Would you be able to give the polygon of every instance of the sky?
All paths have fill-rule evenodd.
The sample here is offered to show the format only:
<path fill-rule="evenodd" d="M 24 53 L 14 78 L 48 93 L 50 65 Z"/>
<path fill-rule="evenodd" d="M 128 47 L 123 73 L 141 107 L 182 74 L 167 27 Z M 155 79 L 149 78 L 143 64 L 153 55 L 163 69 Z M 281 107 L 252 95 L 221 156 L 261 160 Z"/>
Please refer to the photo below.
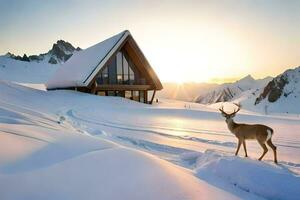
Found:
<path fill-rule="evenodd" d="M 44 0 L 0 0 L 0 55 L 10 52 L 23 55 L 25 53 L 29 55 L 47 52 L 57 40 L 62 39 L 70 42 L 75 46 L 86 48 L 126 29 L 130 31 L 159 77 L 164 82 L 226 82 L 238 79 L 250 74 L 255 78 L 262 78 L 268 76 L 275 76 L 289 68 L 294 68 L 300 65 L 300 0 L 215 0 L 199 1 L 153 0 L 149 1 L 133 0 Z"/>

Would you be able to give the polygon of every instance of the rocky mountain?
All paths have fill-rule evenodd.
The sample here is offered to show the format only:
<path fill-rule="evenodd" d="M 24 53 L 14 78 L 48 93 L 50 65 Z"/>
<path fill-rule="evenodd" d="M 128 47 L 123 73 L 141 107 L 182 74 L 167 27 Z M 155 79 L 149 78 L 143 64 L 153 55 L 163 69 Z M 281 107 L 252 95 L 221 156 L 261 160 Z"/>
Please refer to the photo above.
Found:
<path fill-rule="evenodd" d="M 231 101 L 238 97 L 242 95 L 242 93 L 247 93 L 247 96 L 250 92 L 253 96 L 271 80 L 271 77 L 267 77 L 263 79 L 260 79 L 256 80 L 250 75 L 247 76 L 233 83 L 228 83 L 222 84 L 215 88 L 211 90 L 210 90 L 203 94 L 198 96 L 194 101 L 198 103 L 205 104 L 211 104 L 221 102 L 226 102 Z"/>
<path fill-rule="evenodd" d="M 75 48 L 72 44 L 63 40 L 58 40 L 57 42 L 53 44 L 52 48 L 46 53 L 41 54 L 37 55 L 33 55 L 27 56 L 25 53 L 23 56 L 15 55 L 9 52 L 5 55 L 16 60 L 17 60 L 29 62 L 47 62 L 51 64 L 55 64 L 62 63 L 66 62 L 73 54 L 74 53 L 81 50 L 81 48 L 79 47 Z"/>
<path fill-rule="evenodd" d="M 272 103 L 277 102 L 281 99 L 287 100 L 290 99 L 298 99 L 300 103 L 300 65 L 298 68 L 292 69 L 287 70 L 270 81 L 264 88 L 262 92 L 257 98 L 255 102 L 255 105 L 259 104 L 264 100 L 268 103 Z"/>

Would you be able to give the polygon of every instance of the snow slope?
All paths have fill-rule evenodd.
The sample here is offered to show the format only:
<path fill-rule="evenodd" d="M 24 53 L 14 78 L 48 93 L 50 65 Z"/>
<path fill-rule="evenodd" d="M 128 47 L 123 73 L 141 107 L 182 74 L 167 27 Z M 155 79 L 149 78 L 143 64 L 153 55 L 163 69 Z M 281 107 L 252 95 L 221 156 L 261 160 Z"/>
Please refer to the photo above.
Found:
<path fill-rule="evenodd" d="M 286 113 L 300 113 L 300 67 L 295 68 L 287 70 L 283 73 L 279 75 L 267 84 L 258 96 L 255 102 L 256 106 L 264 108 L 269 112 Z"/>
<path fill-rule="evenodd" d="M 90 98 L 93 96 L 67 92 L 52 93 L 34 90 L 8 83 L 0 82 L 0 100 L 0 199 L 134 199 L 209 199 L 214 198 L 239 199 L 233 195 L 194 177 L 190 171 L 177 166 L 146 153 L 120 145 L 102 138 L 97 138 L 80 129 L 76 129 L 66 121 L 64 117 L 54 114 L 73 101 L 72 97 L 78 96 L 81 102 L 84 99 L 93 102 L 100 99 Z M 67 100 L 61 103 L 63 99 Z"/>
<path fill-rule="evenodd" d="M 222 181 L 227 181 L 245 191 L 256 194 L 267 199 L 297 199 L 299 192 L 299 177 L 295 176 L 285 169 L 278 167 L 274 167 L 264 163 L 257 163 L 257 161 L 240 159 L 237 159 L 233 156 L 229 156 L 225 154 L 216 153 L 213 151 L 207 151 L 205 155 L 201 156 L 197 161 L 196 174 L 200 177 L 205 180 L 217 182 L 216 184 L 220 185 Z"/>
<path fill-rule="evenodd" d="M 58 40 L 47 53 L 45 53 L 38 55 L 32 55 L 28 57 L 24 54 L 27 58 L 25 59 L 19 56 L 15 56 L 14 54 L 8 53 L 6 55 L 0 56 L 0 80 L 4 80 L 16 82 L 21 83 L 39 84 L 43 84 L 47 82 L 49 78 L 53 76 L 57 69 L 74 54 L 77 54 L 81 50 L 79 47 L 75 48 L 69 43 L 62 40 Z"/>
<path fill-rule="evenodd" d="M 250 91 L 253 93 L 258 91 L 266 85 L 271 79 L 270 77 L 265 77 L 267 78 L 255 80 L 251 75 L 249 75 L 233 83 L 226 83 L 221 85 L 216 88 L 214 88 L 210 91 L 197 97 L 194 101 L 198 103 L 207 104 L 211 104 L 221 102 L 225 102 L 232 101 L 233 99 L 243 95 L 243 93 Z"/>
<path fill-rule="evenodd" d="M 254 112 L 258 112 L 266 114 L 293 114 L 298 117 L 300 113 L 300 67 L 296 68 L 287 70 L 283 73 L 274 78 L 267 78 L 259 80 L 254 80 L 252 77 L 248 76 L 235 83 L 228 84 L 224 84 L 212 91 L 205 94 L 199 96 L 195 101 L 196 102 L 204 104 L 217 104 L 211 107 L 216 107 L 221 102 L 238 102 L 245 108 Z"/>
<path fill-rule="evenodd" d="M 45 61 L 37 62 L 29 62 L 21 61 L 10 58 L 6 56 L 0 56 L 0 80 L 15 81 L 13 82 L 24 83 L 29 83 L 42 84 L 46 82 L 55 72 L 60 65 L 61 64 L 51 64 Z"/>
<path fill-rule="evenodd" d="M 152 106 L 117 97 L 103 97 L 71 91 L 40 91 L 6 82 L 0 82 L 0 199 L 150 199 L 297 199 L 300 194 L 300 177 L 300 146 L 299 133 L 300 119 L 294 116 L 267 116 L 243 110 L 236 120 L 248 123 L 264 123 L 275 129 L 274 142 L 278 147 L 279 166 L 272 163 L 272 155 L 269 151 L 263 163 L 256 160 L 262 151 L 256 142 L 248 142 L 249 159 L 232 156 L 236 146 L 236 139 L 229 132 L 220 114 L 213 108 L 198 104 L 163 100 Z"/>

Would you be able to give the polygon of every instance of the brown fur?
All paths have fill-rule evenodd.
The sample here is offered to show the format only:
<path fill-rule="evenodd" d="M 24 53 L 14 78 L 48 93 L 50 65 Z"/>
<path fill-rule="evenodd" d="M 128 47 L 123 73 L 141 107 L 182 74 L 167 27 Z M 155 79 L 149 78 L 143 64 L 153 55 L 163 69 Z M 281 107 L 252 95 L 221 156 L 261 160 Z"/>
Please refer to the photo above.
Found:
<path fill-rule="evenodd" d="M 234 123 L 233 119 L 236 113 L 240 110 L 240 106 L 238 104 L 238 110 L 233 112 L 234 113 L 229 114 L 224 111 L 223 108 L 219 109 L 224 117 L 226 118 L 226 122 L 229 130 L 238 138 L 238 144 L 237 149 L 235 155 L 238 155 L 238 153 L 241 145 L 242 143 L 245 151 L 245 157 L 248 157 L 246 147 L 246 140 L 256 139 L 260 145 L 263 149 L 263 153 L 259 159 L 260 161 L 264 157 L 268 150 L 266 144 L 273 150 L 274 156 L 274 162 L 277 163 L 277 157 L 276 146 L 272 143 L 271 139 L 273 134 L 273 129 L 267 126 L 260 124 L 244 124 Z M 271 138 L 267 141 L 268 133 L 268 129 L 271 133 Z"/>

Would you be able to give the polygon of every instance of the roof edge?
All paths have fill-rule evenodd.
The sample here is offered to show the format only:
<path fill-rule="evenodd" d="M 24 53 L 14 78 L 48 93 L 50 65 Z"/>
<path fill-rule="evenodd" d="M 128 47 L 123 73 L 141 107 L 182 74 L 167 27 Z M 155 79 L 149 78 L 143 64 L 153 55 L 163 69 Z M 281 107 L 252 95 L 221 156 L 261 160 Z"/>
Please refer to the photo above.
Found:
<path fill-rule="evenodd" d="M 99 71 L 103 66 L 111 57 L 118 49 L 120 46 L 128 36 L 132 35 L 131 34 L 128 30 L 124 30 L 126 31 L 123 31 L 123 35 L 121 37 L 118 41 L 110 50 L 104 57 L 96 66 L 94 69 L 83 82 L 83 86 L 88 86 L 89 84 L 92 80 L 94 76 L 96 76 Z"/>
<path fill-rule="evenodd" d="M 135 40 L 131 34 L 131 39 L 136 47 L 137 47 L 139 53 L 140 53 L 144 60 L 146 65 L 146 69 L 151 78 L 154 79 L 155 90 L 162 90 L 163 88 L 163 86 L 155 71 L 154 70 L 146 57 L 136 41 Z"/>

